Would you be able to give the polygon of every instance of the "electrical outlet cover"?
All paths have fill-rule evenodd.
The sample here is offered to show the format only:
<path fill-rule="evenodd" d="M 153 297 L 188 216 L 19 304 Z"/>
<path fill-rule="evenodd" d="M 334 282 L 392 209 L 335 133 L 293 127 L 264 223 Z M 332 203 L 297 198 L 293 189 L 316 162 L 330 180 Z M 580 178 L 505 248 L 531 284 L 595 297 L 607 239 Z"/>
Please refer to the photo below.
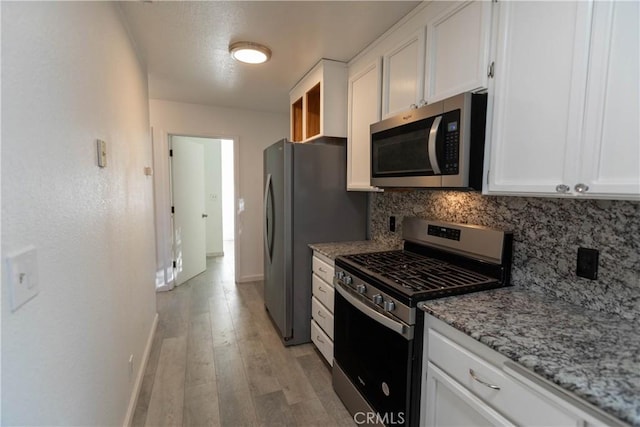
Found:
<path fill-rule="evenodd" d="M 6 259 L 7 267 L 7 272 L 9 280 L 10 294 L 11 310 L 15 311 L 39 293 L 38 269 L 37 260 L 37 252 L 35 246 L 30 246 L 22 250 L 8 255 Z"/>
<path fill-rule="evenodd" d="M 579 277 L 583 277 L 588 279 L 595 280 L 597 279 L 598 267 L 599 255 L 599 251 L 595 249 L 592 249 L 580 247 L 579 246 L 578 251 L 576 273 Z"/>

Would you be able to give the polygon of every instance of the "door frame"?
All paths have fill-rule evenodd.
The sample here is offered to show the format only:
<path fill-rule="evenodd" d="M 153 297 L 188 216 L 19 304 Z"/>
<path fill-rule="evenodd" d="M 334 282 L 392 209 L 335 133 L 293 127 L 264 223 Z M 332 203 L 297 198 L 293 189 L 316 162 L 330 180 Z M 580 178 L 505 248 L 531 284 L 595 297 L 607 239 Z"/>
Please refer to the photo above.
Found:
<path fill-rule="evenodd" d="M 234 281 L 238 282 L 239 266 L 240 240 L 239 240 L 237 215 L 238 209 L 239 187 L 239 169 L 238 171 L 239 157 L 238 136 L 202 133 L 184 132 L 177 130 L 168 130 L 158 129 L 158 135 L 166 141 L 166 145 L 169 150 L 172 149 L 171 142 L 171 137 L 176 136 L 224 140 L 232 140 L 233 145 L 234 187 L 234 219 Z M 172 171 L 171 162 L 168 150 L 162 155 L 167 157 L 163 160 L 168 163 L 168 175 L 164 187 L 169 189 L 168 199 L 173 204 L 172 183 Z M 173 214 L 170 214 L 170 229 L 163 232 L 169 235 L 173 252 L 172 256 L 175 255 L 174 227 Z M 169 290 L 175 286 L 175 270 L 174 273 L 174 282 L 166 286 L 157 288 L 156 291 Z M 174 259 L 168 261 L 172 263 Z"/>

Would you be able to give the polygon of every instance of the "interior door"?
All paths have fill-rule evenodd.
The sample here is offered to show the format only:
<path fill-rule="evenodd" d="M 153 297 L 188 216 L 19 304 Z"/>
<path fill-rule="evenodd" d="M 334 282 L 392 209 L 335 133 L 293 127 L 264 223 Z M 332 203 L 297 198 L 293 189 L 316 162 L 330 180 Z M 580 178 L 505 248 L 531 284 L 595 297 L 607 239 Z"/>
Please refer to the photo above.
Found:
<path fill-rule="evenodd" d="M 174 213 L 174 239 L 176 262 L 176 284 L 179 285 L 206 270 L 206 232 L 205 199 L 204 146 L 194 138 L 172 136 L 172 186 Z"/>

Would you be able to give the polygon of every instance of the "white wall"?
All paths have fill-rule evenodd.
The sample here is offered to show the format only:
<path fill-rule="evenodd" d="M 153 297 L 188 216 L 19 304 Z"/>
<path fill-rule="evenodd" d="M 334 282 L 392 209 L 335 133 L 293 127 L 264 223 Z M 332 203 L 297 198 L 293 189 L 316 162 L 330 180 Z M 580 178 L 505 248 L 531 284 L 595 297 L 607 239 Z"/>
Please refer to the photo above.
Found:
<path fill-rule="evenodd" d="M 238 235 L 236 241 L 236 280 L 241 281 L 260 280 L 263 276 L 263 220 L 262 216 L 263 204 L 263 149 L 289 134 L 289 118 L 287 113 L 280 114 L 182 103 L 151 99 L 150 104 L 151 123 L 155 132 L 184 135 L 229 138 L 237 140 L 236 162 L 238 181 L 235 218 Z M 244 211 L 240 211 L 239 199 L 244 200 Z"/>
<path fill-rule="evenodd" d="M 234 240 L 234 184 L 233 140 L 222 139 L 221 142 L 222 168 L 222 199 L 223 221 L 223 241 Z"/>
<path fill-rule="evenodd" d="M 151 164 L 146 72 L 140 64 L 113 2 L 2 2 L 2 256 L 31 244 L 37 246 L 40 294 L 12 314 L 10 310 L 6 277 L 2 278 L 2 425 L 122 425 L 155 315 L 153 202 L 152 179 L 144 175 L 144 167 Z M 108 168 L 97 167 L 95 139 L 108 141 Z M 135 375 L 128 376 L 128 355 L 134 354 Z"/>

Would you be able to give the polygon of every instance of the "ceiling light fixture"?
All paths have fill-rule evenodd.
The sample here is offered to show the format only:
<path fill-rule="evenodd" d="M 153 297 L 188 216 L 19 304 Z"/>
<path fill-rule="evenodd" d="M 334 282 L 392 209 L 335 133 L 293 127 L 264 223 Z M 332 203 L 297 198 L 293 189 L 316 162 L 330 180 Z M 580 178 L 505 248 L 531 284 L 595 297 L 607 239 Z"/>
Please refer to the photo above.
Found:
<path fill-rule="evenodd" d="M 256 64 L 263 63 L 269 60 L 271 56 L 271 50 L 267 47 L 257 43 L 252 42 L 240 41 L 241 42 L 236 42 L 229 45 L 229 52 L 234 59 L 245 63 Z"/>

